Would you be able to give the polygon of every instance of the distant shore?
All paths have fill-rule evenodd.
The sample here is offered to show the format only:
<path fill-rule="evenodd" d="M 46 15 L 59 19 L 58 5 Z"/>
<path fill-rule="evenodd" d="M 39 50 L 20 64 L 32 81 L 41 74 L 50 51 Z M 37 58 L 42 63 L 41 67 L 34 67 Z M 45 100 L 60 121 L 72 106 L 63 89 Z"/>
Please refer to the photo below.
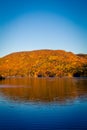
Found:
<path fill-rule="evenodd" d="M 17 52 L 10 54 L 4 57 L 0 58 L 0 75 L 2 76 L 1 79 L 3 79 L 3 77 L 27 77 L 40 77 L 38 78 L 45 77 L 86 77 L 87 75 L 87 55 L 79 54 L 77 55 L 71 52 L 67 52 L 63 50 L 38 50 L 34 51 L 18 52 Z"/>

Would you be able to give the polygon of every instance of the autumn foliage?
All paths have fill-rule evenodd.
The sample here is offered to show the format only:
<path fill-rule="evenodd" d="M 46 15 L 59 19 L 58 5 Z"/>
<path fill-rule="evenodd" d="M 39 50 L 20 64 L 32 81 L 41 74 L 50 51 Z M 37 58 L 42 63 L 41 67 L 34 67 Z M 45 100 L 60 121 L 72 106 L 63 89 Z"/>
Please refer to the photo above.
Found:
<path fill-rule="evenodd" d="M 64 76 L 87 76 L 87 55 L 76 55 L 71 52 L 67 52 L 62 50 L 37 50 L 35 51 L 17 52 L 10 54 L 4 57 L 0 58 L 0 75 L 7 76 L 24 76 L 41 77 L 47 77 Z"/>

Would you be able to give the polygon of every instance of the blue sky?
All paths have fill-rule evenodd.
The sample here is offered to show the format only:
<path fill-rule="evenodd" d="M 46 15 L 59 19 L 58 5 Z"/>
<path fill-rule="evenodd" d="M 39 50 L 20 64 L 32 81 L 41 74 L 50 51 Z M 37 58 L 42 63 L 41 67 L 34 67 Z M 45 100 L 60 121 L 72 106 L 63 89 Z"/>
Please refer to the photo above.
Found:
<path fill-rule="evenodd" d="M 71 51 L 75 53 L 87 53 L 87 0 L 0 0 L 0 57 L 16 51 L 24 51 L 42 49 L 59 49 L 69 51 Z"/>

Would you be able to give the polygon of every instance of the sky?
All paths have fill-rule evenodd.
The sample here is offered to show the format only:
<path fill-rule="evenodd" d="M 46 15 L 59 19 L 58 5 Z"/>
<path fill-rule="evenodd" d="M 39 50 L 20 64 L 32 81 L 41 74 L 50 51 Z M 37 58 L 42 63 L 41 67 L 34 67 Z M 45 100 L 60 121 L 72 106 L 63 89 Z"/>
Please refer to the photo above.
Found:
<path fill-rule="evenodd" d="M 13 52 L 24 51 L 29 51 L 34 50 L 45 49 L 62 50 L 71 51 L 75 53 L 87 53 L 87 0 L 0 0 L 0 57 L 2 57 L 8 54 Z"/>

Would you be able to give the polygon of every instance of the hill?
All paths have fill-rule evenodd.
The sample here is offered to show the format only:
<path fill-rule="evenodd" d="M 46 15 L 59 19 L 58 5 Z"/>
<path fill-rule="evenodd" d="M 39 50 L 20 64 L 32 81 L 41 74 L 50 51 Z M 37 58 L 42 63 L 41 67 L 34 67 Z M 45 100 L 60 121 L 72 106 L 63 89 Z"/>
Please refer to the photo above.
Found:
<path fill-rule="evenodd" d="M 78 54 L 76 55 L 87 59 L 87 54 Z"/>
<path fill-rule="evenodd" d="M 75 55 L 75 54 L 71 52 L 67 52 L 63 50 L 35 50 L 37 51 L 33 51 L 17 52 L 13 53 L 1 58 L 0 59 L 0 75 L 7 77 L 8 76 L 26 76 L 39 77 L 50 76 L 48 77 L 61 76 L 87 76 L 87 55 L 85 56 L 79 55 L 81 54 Z"/>

